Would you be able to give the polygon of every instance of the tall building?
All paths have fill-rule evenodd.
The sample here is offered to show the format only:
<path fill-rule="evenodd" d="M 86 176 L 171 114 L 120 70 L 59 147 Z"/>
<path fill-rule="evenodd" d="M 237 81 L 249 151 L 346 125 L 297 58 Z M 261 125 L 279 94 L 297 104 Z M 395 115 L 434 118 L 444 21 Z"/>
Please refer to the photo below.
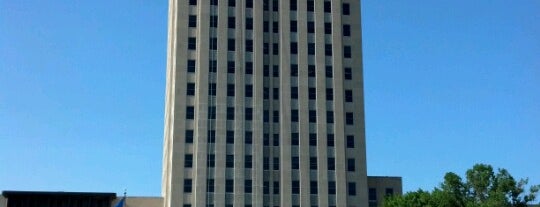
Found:
<path fill-rule="evenodd" d="M 164 157 L 162 194 L 165 207 L 215 206 L 368 206 L 362 64 L 362 44 L 360 18 L 360 0 L 170 0 L 169 17 L 168 52 L 164 144 Z"/>

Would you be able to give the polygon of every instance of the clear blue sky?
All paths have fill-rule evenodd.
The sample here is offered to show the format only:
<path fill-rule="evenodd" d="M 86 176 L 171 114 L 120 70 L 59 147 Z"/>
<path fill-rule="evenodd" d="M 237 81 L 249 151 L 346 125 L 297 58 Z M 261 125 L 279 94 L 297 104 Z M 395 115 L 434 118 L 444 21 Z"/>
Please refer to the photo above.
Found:
<path fill-rule="evenodd" d="M 112 1 L 34 0 L 7 1 L 0 1 L 0 190 L 104 191 L 121 193 L 125 187 L 130 195 L 160 195 L 166 53 L 167 1 L 117 0 Z M 419 1 L 364 0 L 362 10 L 363 23 L 368 175 L 403 175 L 404 190 L 431 189 L 439 184 L 445 172 L 454 171 L 461 175 L 475 163 L 487 163 L 506 168 L 516 177 L 529 177 L 532 183 L 540 183 L 540 0 L 469 0 Z"/>

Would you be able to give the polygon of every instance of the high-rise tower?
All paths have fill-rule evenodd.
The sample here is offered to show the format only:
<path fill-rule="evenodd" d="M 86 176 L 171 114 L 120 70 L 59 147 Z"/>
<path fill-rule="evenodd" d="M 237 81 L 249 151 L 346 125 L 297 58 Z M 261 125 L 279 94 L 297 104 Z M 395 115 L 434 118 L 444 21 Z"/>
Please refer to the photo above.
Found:
<path fill-rule="evenodd" d="M 165 207 L 194 206 L 368 206 L 366 165 L 360 12 L 360 0 L 170 0 L 164 148 L 163 189 Z"/>

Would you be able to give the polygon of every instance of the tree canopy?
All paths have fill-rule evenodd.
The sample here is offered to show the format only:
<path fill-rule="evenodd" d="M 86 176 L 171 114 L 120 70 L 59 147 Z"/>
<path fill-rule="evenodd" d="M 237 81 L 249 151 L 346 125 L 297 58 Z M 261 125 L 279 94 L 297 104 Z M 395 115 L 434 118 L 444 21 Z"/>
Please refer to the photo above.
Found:
<path fill-rule="evenodd" d="M 422 190 L 421 189 L 401 195 L 387 197 L 382 206 L 389 207 L 479 207 L 526 207 L 528 203 L 534 202 L 540 189 L 540 185 L 530 185 L 528 192 L 524 189 L 528 186 L 528 179 L 514 179 L 506 169 L 498 169 L 496 173 L 491 165 L 483 164 L 475 164 L 473 168 L 466 171 L 465 180 L 453 172 L 449 172 L 445 174 L 443 183 L 431 192 Z"/>

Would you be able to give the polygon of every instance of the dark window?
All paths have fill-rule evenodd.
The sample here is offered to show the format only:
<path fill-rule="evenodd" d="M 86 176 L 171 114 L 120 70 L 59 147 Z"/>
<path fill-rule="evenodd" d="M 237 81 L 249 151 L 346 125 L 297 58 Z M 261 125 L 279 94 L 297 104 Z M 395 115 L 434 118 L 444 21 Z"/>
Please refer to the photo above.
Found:
<path fill-rule="evenodd" d="M 292 11 L 296 11 L 297 9 L 297 0 L 291 0 L 290 3 L 290 10 Z"/>
<path fill-rule="evenodd" d="M 268 157 L 264 157 L 263 160 L 263 170 L 269 170 L 270 162 Z"/>
<path fill-rule="evenodd" d="M 292 194 L 299 194 L 300 192 L 300 182 L 297 180 L 293 180 L 292 183 Z"/>
<path fill-rule="evenodd" d="M 225 184 L 226 192 L 229 193 L 233 193 L 234 191 L 234 180 L 232 179 L 227 179 Z"/>
<path fill-rule="evenodd" d="M 313 133 L 310 133 L 309 136 L 309 145 L 312 146 L 317 146 L 317 134 Z"/>
<path fill-rule="evenodd" d="M 310 194 L 317 194 L 318 192 L 318 190 L 317 181 L 310 181 Z"/>
<path fill-rule="evenodd" d="M 292 157 L 291 162 L 291 168 L 294 169 L 299 169 L 299 157 Z"/>
<path fill-rule="evenodd" d="M 263 53 L 265 54 L 269 54 L 269 43 L 263 43 Z"/>
<path fill-rule="evenodd" d="M 244 138 L 245 144 L 251 144 L 253 143 L 252 139 L 253 140 L 252 136 L 253 136 L 251 131 L 247 131 L 245 132 L 245 136 Z"/>
<path fill-rule="evenodd" d="M 335 158 L 331 157 L 327 159 L 327 164 L 328 170 L 335 170 Z"/>
<path fill-rule="evenodd" d="M 290 23 L 290 32 L 297 32 L 297 21 L 292 20 Z"/>
<path fill-rule="evenodd" d="M 269 194 L 270 192 L 270 185 L 268 181 L 264 181 L 263 184 L 263 194 Z"/>
<path fill-rule="evenodd" d="M 272 7 L 273 5 L 273 11 L 279 11 L 279 1 L 277 0 L 273 0 Z"/>
<path fill-rule="evenodd" d="M 344 57 L 347 58 L 351 58 L 352 56 L 351 46 L 345 46 L 344 49 Z"/>
<path fill-rule="evenodd" d="M 263 76 L 265 77 L 269 77 L 270 69 L 269 70 L 269 65 L 264 65 L 263 68 Z"/>
<path fill-rule="evenodd" d="M 235 71 L 235 62 L 233 61 L 228 61 L 227 64 L 227 72 L 230 73 L 234 73 Z"/>
<path fill-rule="evenodd" d="M 347 159 L 347 171 L 354 172 L 355 170 L 355 159 L 351 158 L 349 159 Z"/>
<path fill-rule="evenodd" d="M 207 192 L 214 192 L 215 188 L 214 190 L 214 179 L 208 179 L 207 182 Z"/>
<path fill-rule="evenodd" d="M 328 184 L 328 194 L 333 195 L 337 194 L 336 193 L 336 185 L 335 181 L 329 181 Z"/>
<path fill-rule="evenodd" d="M 210 5 L 218 5 L 218 0 L 210 0 Z"/>
<path fill-rule="evenodd" d="M 342 7 L 342 11 L 343 15 L 350 15 L 350 7 L 348 3 L 343 3 Z"/>
<path fill-rule="evenodd" d="M 193 143 L 194 131 L 192 130 L 186 130 L 185 133 L 185 142 L 188 143 Z"/>
<path fill-rule="evenodd" d="M 194 119 L 194 107 L 192 106 L 187 106 L 186 111 L 186 119 Z"/>
<path fill-rule="evenodd" d="M 377 199 L 377 197 L 376 188 L 369 188 L 368 195 L 368 200 L 372 201 L 376 201 Z"/>
<path fill-rule="evenodd" d="M 191 73 L 195 72 L 195 64 L 196 66 L 195 62 L 196 64 L 195 60 L 188 60 L 187 65 L 187 72 Z"/>
<path fill-rule="evenodd" d="M 264 87 L 263 90 L 263 99 L 269 99 L 270 93 L 269 88 L 268 87 Z"/>
<path fill-rule="evenodd" d="M 315 65 L 308 65 L 308 77 L 314 77 L 316 76 L 316 72 L 315 67 L 316 69 Z"/>
<path fill-rule="evenodd" d="M 245 180 L 244 189 L 245 193 L 252 193 L 252 180 Z"/>
<path fill-rule="evenodd" d="M 273 88 L 273 99 L 278 100 L 279 98 L 279 88 Z"/>
<path fill-rule="evenodd" d="M 189 5 L 197 5 L 197 0 L 189 0 Z"/>
<path fill-rule="evenodd" d="M 298 110 L 291 110 L 291 121 L 294 122 L 298 122 L 298 121 L 299 117 L 298 119 L 299 113 L 298 115 Z"/>
<path fill-rule="evenodd" d="M 312 123 L 316 123 L 317 119 L 317 115 L 315 110 L 309 110 L 309 122 Z"/>
<path fill-rule="evenodd" d="M 215 119 L 216 117 L 216 107 L 214 106 L 210 107 L 208 107 L 208 119 Z"/>
<path fill-rule="evenodd" d="M 353 135 L 349 135 L 345 138 L 347 139 L 346 142 L 347 148 L 354 148 L 354 137 Z"/>
<path fill-rule="evenodd" d="M 351 36 L 351 30 L 350 25 L 346 25 L 348 24 L 344 25 L 343 26 L 343 35 L 346 36 Z"/>
<path fill-rule="evenodd" d="M 189 37 L 188 40 L 188 49 L 191 50 L 195 50 L 196 48 L 196 38 L 194 37 Z"/>
<path fill-rule="evenodd" d="M 327 88 L 326 91 L 326 100 L 330 101 L 333 100 L 333 89 L 331 88 Z"/>
<path fill-rule="evenodd" d="M 326 1 L 324 3 L 324 12 L 327 13 L 331 13 L 331 3 L 332 2 Z"/>
<path fill-rule="evenodd" d="M 387 196 L 391 196 L 395 193 L 394 192 L 393 188 L 386 188 L 385 191 L 385 195 Z"/>
<path fill-rule="evenodd" d="M 315 33 L 315 23 L 311 21 L 310 20 L 307 24 L 308 29 L 308 33 Z"/>
<path fill-rule="evenodd" d="M 208 87 L 209 92 L 208 95 L 211 96 L 215 96 L 216 94 L 216 83 L 210 83 Z"/>
<path fill-rule="evenodd" d="M 248 40 L 250 39 L 246 40 L 246 43 L 245 48 L 247 52 L 253 52 L 253 40 Z"/>
<path fill-rule="evenodd" d="M 230 39 L 228 39 L 228 43 L 227 48 L 228 46 L 228 51 L 235 51 L 235 39 L 228 38 Z"/>
<path fill-rule="evenodd" d="M 311 171 L 312 170 L 317 170 L 317 158 L 315 157 L 310 157 L 309 162 Z"/>
<path fill-rule="evenodd" d="M 328 56 L 332 56 L 332 45 L 330 44 L 325 44 L 325 55 Z"/>
<path fill-rule="evenodd" d="M 269 22 L 268 21 L 264 21 L 263 24 L 263 32 L 269 32 Z"/>
<path fill-rule="evenodd" d="M 253 8 L 253 0 L 246 0 L 246 8 Z"/>
<path fill-rule="evenodd" d="M 314 1 L 312 0 L 308 0 L 307 3 L 307 11 L 313 12 L 314 10 Z"/>
<path fill-rule="evenodd" d="M 273 146 L 279 146 L 280 140 L 279 134 L 274 134 L 273 137 Z"/>
<path fill-rule="evenodd" d="M 264 133 L 263 136 L 263 145 L 266 146 L 270 146 L 270 135 L 268 133 Z"/>
<path fill-rule="evenodd" d="M 197 25 L 197 19 L 196 15 L 189 15 L 189 19 L 188 24 L 189 27 L 196 27 Z"/>
<path fill-rule="evenodd" d="M 326 66 L 325 69 L 325 74 L 327 78 L 329 78 L 333 77 L 333 71 L 332 66 Z"/>
<path fill-rule="evenodd" d="M 279 158 L 275 157 L 273 159 L 273 170 L 279 170 L 280 163 L 279 162 Z"/>
<path fill-rule="evenodd" d="M 192 168 L 193 164 L 193 154 L 186 154 L 185 156 L 184 167 L 188 168 Z"/>
<path fill-rule="evenodd" d="M 234 155 L 226 155 L 226 168 L 234 168 Z"/>
<path fill-rule="evenodd" d="M 273 49 L 272 47 L 273 55 L 278 55 L 279 53 L 279 44 L 277 43 L 273 43 Z"/>
<path fill-rule="evenodd" d="M 234 107 L 227 107 L 226 115 L 226 119 L 229 120 L 234 120 L 235 112 L 235 111 Z"/>
<path fill-rule="evenodd" d="M 209 49 L 212 50 L 217 50 L 217 38 L 210 38 L 209 41 Z"/>
<path fill-rule="evenodd" d="M 348 67 L 347 66 L 344 70 L 344 75 L 346 80 L 352 80 L 352 68 Z"/>
<path fill-rule="evenodd" d="M 291 76 L 293 77 L 297 77 L 298 75 L 298 65 L 296 64 L 291 64 L 290 71 L 291 69 Z"/>
<path fill-rule="evenodd" d="M 249 168 L 248 169 L 252 168 L 252 155 L 246 155 L 245 157 L 245 161 L 244 165 L 245 163 L 245 168 Z"/>
<path fill-rule="evenodd" d="M 228 6 L 233 7 L 237 6 L 236 5 L 236 0 L 229 0 L 228 2 Z"/>
<path fill-rule="evenodd" d="M 291 87 L 291 99 L 298 99 L 298 87 Z"/>
<path fill-rule="evenodd" d="M 227 96 L 235 96 L 235 85 L 233 84 L 227 84 Z"/>
<path fill-rule="evenodd" d="M 184 192 L 189 193 L 193 192 L 192 191 L 192 180 L 190 179 L 184 179 Z"/>
<path fill-rule="evenodd" d="M 268 11 L 269 9 L 269 0 L 263 0 L 263 9 L 264 11 Z"/>
<path fill-rule="evenodd" d="M 234 144 L 234 131 L 230 130 L 227 130 L 226 133 L 226 143 L 229 144 Z M 229 108 L 233 109 L 232 111 L 234 112 L 234 108 L 232 107 L 228 107 L 228 110 Z M 227 111 L 229 112 L 229 110 Z"/>
<path fill-rule="evenodd" d="M 267 123 L 268 121 L 269 123 L 269 111 L 268 110 L 264 110 L 263 113 L 263 122 Z"/>
<path fill-rule="evenodd" d="M 209 72 L 213 73 L 217 72 L 217 61 L 215 60 L 210 60 L 209 63 Z"/>
<path fill-rule="evenodd" d="M 209 154 L 207 158 L 207 167 L 215 167 L 215 155 L 213 154 Z"/>
<path fill-rule="evenodd" d="M 308 43 L 308 55 L 315 55 L 315 43 Z"/>
<path fill-rule="evenodd" d="M 280 187 L 279 182 L 274 181 L 273 186 L 273 194 L 278 195 L 280 190 L 279 191 Z"/>
<path fill-rule="evenodd" d="M 327 118 L 326 116 L 327 123 L 334 123 L 334 115 L 333 111 L 327 111 Z"/>
<path fill-rule="evenodd" d="M 349 182 L 348 185 L 348 195 L 352 196 L 356 195 L 356 183 L 354 182 Z"/>
<path fill-rule="evenodd" d="M 290 49 L 291 54 L 298 54 L 298 43 L 296 42 L 291 42 Z"/>
<path fill-rule="evenodd" d="M 210 27 L 217 27 L 218 25 L 218 16 L 213 15 L 211 16 L 210 17 Z"/>
<path fill-rule="evenodd" d="M 346 112 L 346 124 L 349 125 L 354 125 L 354 116 L 352 112 L 348 112 L 347 114 Z"/>
<path fill-rule="evenodd" d="M 299 144 L 299 133 L 291 133 L 291 145 L 296 146 L 300 145 Z"/>
<path fill-rule="evenodd" d="M 245 108 L 245 120 L 249 120 L 248 121 L 252 120 L 252 108 Z"/>
<path fill-rule="evenodd" d="M 228 17 L 228 28 L 235 28 L 236 23 L 235 21 L 235 17 Z"/>
<path fill-rule="evenodd" d="M 275 21 L 273 23 L 272 30 L 273 28 L 273 33 L 279 33 L 279 22 Z"/>
<path fill-rule="evenodd" d="M 246 18 L 246 23 L 245 21 L 246 29 L 247 30 L 252 30 L 253 28 L 253 19 L 251 18 Z"/>
<path fill-rule="evenodd" d="M 279 66 L 278 65 L 274 65 L 273 68 L 273 77 L 279 77 Z"/>
<path fill-rule="evenodd" d="M 245 88 L 245 96 L 248 97 L 252 97 L 253 95 L 253 86 L 251 85 L 246 85 Z"/>
<path fill-rule="evenodd" d="M 195 95 L 195 83 L 187 83 L 187 94 L 188 96 L 192 96 Z"/>
<path fill-rule="evenodd" d="M 334 134 L 327 134 L 327 146 L 329 147 L 333 147 L 335 146 L 334 142 L 335 144 L 334 138 Z"/>
<path fill-rule="evenodd" d="M 324 28 L 325 34 L 332 34 L 332 27 L 331 23 L 324 23 Z"/>
<path fill-rule="evenodd" d="M 208 138 L 208 143 L 215 143 L 215 130 L 210 130 L 208 131 L 207 140 Z"/>
<path fill-rule="evenodd" d="M 345 101 L 348 102 L 353 102 L 353 95 L 352 90 L 345 90 Z"/>

